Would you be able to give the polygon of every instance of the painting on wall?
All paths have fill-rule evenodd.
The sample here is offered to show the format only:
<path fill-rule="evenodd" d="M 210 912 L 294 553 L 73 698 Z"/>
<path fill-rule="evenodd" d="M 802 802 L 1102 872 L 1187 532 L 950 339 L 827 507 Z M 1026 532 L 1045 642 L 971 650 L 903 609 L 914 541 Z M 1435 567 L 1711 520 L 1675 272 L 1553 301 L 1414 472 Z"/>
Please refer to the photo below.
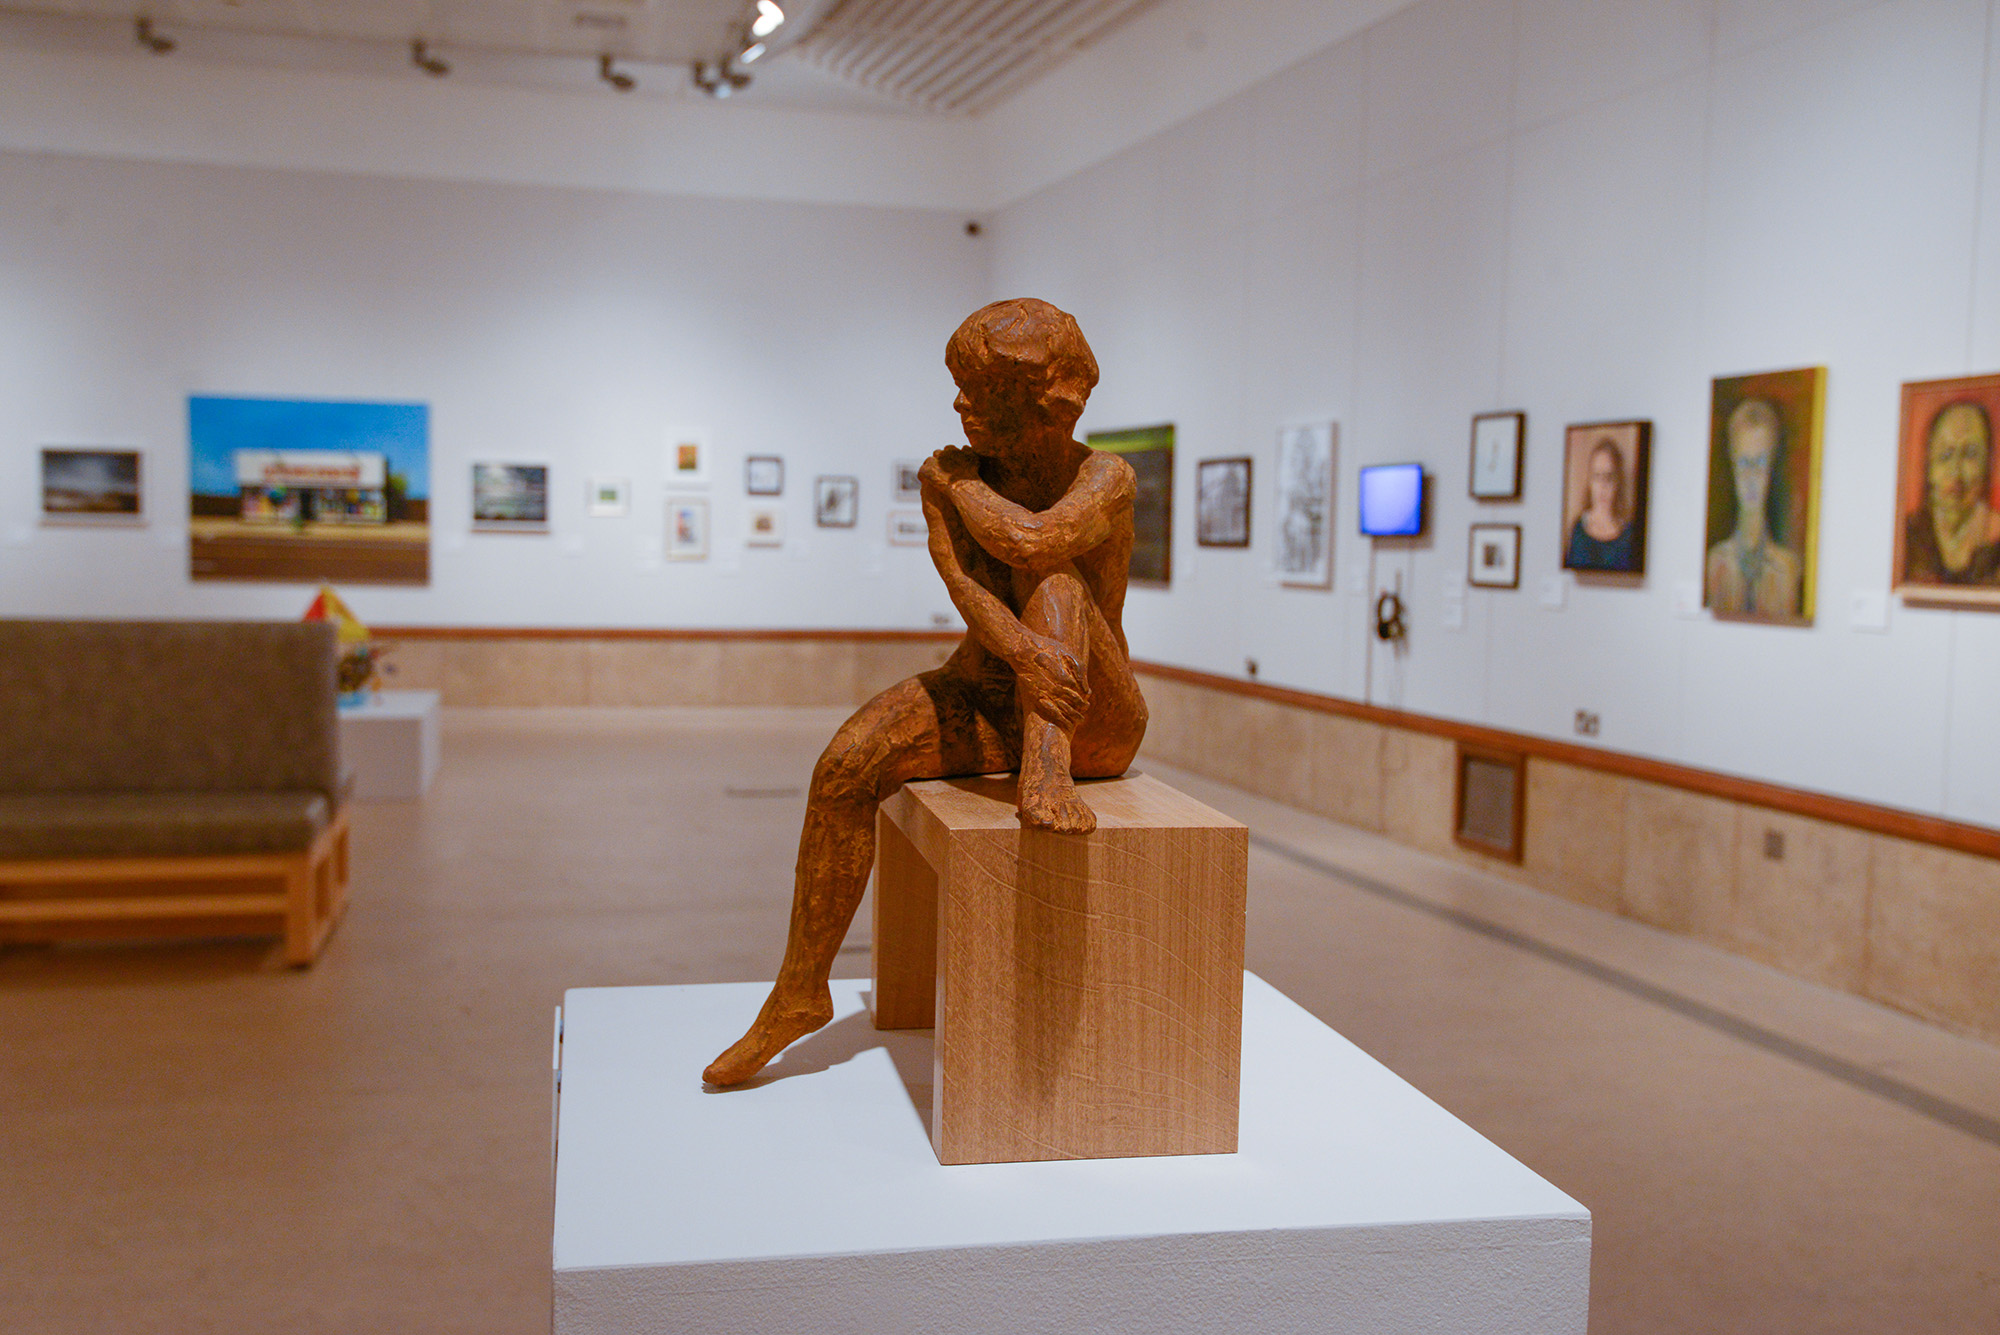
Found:
<path fill-rule="evenodd" d="M 427 404 L 193 396 L 188 399 L 190 454 L 190 575 L 197 580 L 267 580 L 426 585 L 429 576 L 428 411 Z"/>
<path fill-rule="evenodd" d="M 1807 625 L 1813 618 L 1820 449 L 1826 368 L 1814 367 L 1715 379 L 1713 383 L 1706 548 L 1703 586 L 1704 604 L 1720 618 Z"/>
<path fill-rule="evenodd" d="M 1279 431 L 1276 472 L 1276 569 L 1286 587 L 1326 589 L 1333 585 L 1331 535 L 1337 427 L 1329 422 L 1289 426 Z"/>
<path fill-rule="evenodd" d="M 781 456 L 753 455 L 745 459 L 745 488 L 748 495 L 773 496 L 782 494 L 784 478 L 784 462 Z"/>
<path fill-rule="evenodd" d="M 784 513 L 782 507 L 774 505 L 757 505 L 749 508 L 746 517 L 745 544 L 751 547 L 781 547 L 784 540 Z"/>
<path fill-rule="evenodd" d="M 1480 414 L 1472 419 L 1469 491 L 1473 498 L 1483 500 L 1518 500 L 1522 493 L 1522 468 L 1526 431 L 1525 412 L 1511 411 Z"/>
<path fill-rule="evenodd" d="M 1562 567 L 1582 572 L 1641 574 L 1644 570 L 1651 422 L 1635 421 L 1574 424 L 1566 428 Z"/>
<path fill-rule="evenodd" d="M 96 524 L 129 525 L 143 521 L 140 454 L 138 450 L 73 447 L 45 447 L 40 452 L 42 521 L 51 524 Z"/>
<path fill-rule="evenodd" d="M 669 496 L 666 500 L 665 556 L 669 560 L 682 561 L 705 560 L 709 553 L 709 504 L 705 498 Z"/>
<path fill-rule="evenodd" d="M 1467 582 L 1476 587 L 1515 589 L 1519 587 L 1519 562 L 1521 526 L 1513 524 L 1473 524 L 1470 529 Z"/>
<path fill-rule="evenodd" d="M 1197 465 L 1196 510 L 1196 538 L 1199 546 L 1248 547 L 1250 540 L 1250 521 L 1252 460 L 1247 457 L 1201 460 Z"/>
<path fill-rule="evenodd" d="M 707 487 L 709 480 L 709 448 L 704 434 L 683 428 L 669 430 L 663 463 L 663 472 L 667 487 Z"/>
<path fill-rule="evenodd" d="M 2000 469 L 1996 469 L 1994 422 L 2000 415 L 2000 374 L 1903 384 L 1893 585 L 1906 601 L 2000 609 Z"/>
<path fill-rule="evenodd" d="M 818 476 L 815 482 L 815 523 L 820 527 L 835 527 L 850 528 L 856 526 L 858 515 L 858 479 L 852 476 Z"/>
<path fill-rule="evenodd" d="M 899 459 L 892 463 L 892 495 L 896 502 L 917 502 L 921 494 L 920 471 L 923 460 Z"/>
<path fill-rule="evenodd" d="M 928 545 L 928 530 L 925 516 L 921 510 L 891 510 L 888 515 L 888 543 L 893 546 L 921 547 Z"/>
<path fill-rule="evenodd" d="M 1128 582 L 1166 587 L 1171 581 L 1171 561 L 1174 425 L 1165 425 L 1090 433 L 1085 440 L 1090 447 L 1119 454 L 1134 470 L 1137 480 L 1134 514 L 1135 538 Z"/>
<path fill-rule="evenodd" d="M 587 491 L 586 512 L 592 518 L 616 518 L 628 515 L 630 506 L 630 484 L 627 478 L 599 475 L 590 478 Z"/>
<path fill-rule="evenodd" d="M 472 467 L 472 517 L 474 530 L 486 532 L 548 532 L 548 466 L 542 465 L 475 463 Z"/>

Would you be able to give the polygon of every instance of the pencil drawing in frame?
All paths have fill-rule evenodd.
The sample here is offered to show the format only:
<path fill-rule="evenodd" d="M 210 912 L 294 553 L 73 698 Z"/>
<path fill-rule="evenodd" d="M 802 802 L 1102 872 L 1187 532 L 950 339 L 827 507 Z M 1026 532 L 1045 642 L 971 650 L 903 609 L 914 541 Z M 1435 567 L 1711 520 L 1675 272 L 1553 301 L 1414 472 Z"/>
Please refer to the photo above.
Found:
<path fill-rule="evenodd" d="M 1330 589 L 1333 581 L 1332 527 L 1338 434 L 1337 423 L 1325 421 L 1287 425 L 1279 430 L 1275 473 L 1275 567 L 1284 587 L 1307 589 Z"/>

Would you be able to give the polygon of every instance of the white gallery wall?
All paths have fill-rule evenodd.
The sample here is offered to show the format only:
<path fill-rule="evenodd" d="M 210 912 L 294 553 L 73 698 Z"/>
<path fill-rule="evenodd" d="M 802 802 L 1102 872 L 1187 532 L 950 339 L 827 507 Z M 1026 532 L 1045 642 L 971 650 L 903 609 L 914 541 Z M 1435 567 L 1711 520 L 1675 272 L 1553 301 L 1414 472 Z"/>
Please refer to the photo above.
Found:
<path fill-rule="evenodd" d="M 431 410 L 431 579 L 428 588 L 343 587 L 363 619 L 396 624 L 624 626 L 924 626 L 952 610 L 923 550 L 886 543 L 892 460 L 935 450 L 957 431 L 942 349 L 952 327 L 984 298 L 984 247 L 963 233 L 963 215 L 928 210 L 738 201 L 0 152 L 0 611 L 10 615 L 297 616 L 311 596 L 308 587 L 189 580 L 186 397 L 192 393 L 427 402 Z M 127 532 L 39 524 L 39 447 L 81 444 L 142 448 L 147 526 Z M 664 562 L 664 455 L 673 433 L 700 427 L 713 449 L 709 498 L 712 554 L 706 562 Z M 552 533 L 471 533 L 472 462 L 549 463 Z M 785 458 L 786 547 L 745 549 L 744 456 Z M 819 473 L 859 477 L 859 520 L 853 529 L 815 528 L 811 485 Z M 584 493 L 593 474 L 630 480 L 634 505 L 624 518 L 587 518 Z"/>
<path fill-rule="evenodd" d="M 1183 123 L 1005 209 L 994 219 L 993 291 L 1041 295 L 1077 313 L 1105 369 L 1086 430 L 1173 421 L 1178 428 L 1173 588 L 1133 592 L 1127 622 L 1137 655 L 1239 676 L 1253 657 L 1267 681 L 1554 737 L 1569 737 L 1578 708 L 1599 714 L 1603 746 L 1988 824 L 2000 823 L 2000 615 L 1891 607 L 1886 630 L 1855 625 L 1855 600 L 1876 601 L 1889 586 L 1900 382 L 2000 369 L 2000 129 L 1992 6 L 1985 0 L 1855 3 L 1749 0 L 1424 0 Z M 1829 367 L 1816 624 L 1807 629 L 1718 622 L 1685 606 L 1702 573 L 1710 377 L 1819 363 Z M 1640 584 L 1580 583 L 1560 571 L 1560 475 L 1564 424 L 1623 417 L 1655 422 L 1647 573 Z M 1340 423 L 1335 590 L 1280 589 L 1271 576 L 1274 438 L 1282 422 Z M 1353 479 L 1361 463 L 1423 461 L 1434 489 L 1428 537 L 1371 545 L 1357 534 Z M 1252 548 L 1197 548 L 1190 505 L 1197 459 L 1249 453 L 1259 460 Z M 1523 408 L 1530 424 L 1523 500 L 1477 503 L 1466 495 L 1470 416 Z M 1464 590 L 1469 524 L 1484 521 L 1523 526 L 1522 588 Z M 1411 610 L 1408 644 L 1392 651 L 1372 638 L 1372 592 L 1399 583 Z"/>

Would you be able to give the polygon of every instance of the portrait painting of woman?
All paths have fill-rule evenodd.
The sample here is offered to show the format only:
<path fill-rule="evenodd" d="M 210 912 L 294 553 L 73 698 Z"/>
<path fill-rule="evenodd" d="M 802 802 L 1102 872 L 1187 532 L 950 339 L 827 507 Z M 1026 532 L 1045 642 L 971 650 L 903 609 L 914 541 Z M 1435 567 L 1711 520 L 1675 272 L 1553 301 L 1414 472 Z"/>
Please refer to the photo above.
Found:
<path fill-rule="evenodd" d="M 1904 384 L 1903 391 L 1894 585 L 1907 601 L 2000 607 L 2000 491 L 1996 491 L 1995 418 L 2000 415 L 2000 374 Z"/>
<path fill-rule="evenodd" d="M 1643 574 L 1650 421 L 1627 421 L 1572 425 L 1566 431 L 1563 567 L 1577 571 L 1628 574 Z"/>

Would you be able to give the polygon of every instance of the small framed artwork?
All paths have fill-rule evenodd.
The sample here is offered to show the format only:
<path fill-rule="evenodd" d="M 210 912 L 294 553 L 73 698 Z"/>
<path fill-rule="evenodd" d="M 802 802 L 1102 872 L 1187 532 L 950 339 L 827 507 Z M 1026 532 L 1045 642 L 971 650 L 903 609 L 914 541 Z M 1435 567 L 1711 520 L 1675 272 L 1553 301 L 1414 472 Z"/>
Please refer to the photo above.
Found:
<path fill-rule="evenodd" d="M 1247 457 L 1201 460 L 1197 465 L 1196 510 L 1196 536 L 1198 545 L 1218 547 L 1248 547 L 1250 540 L 1252 458 Z"/>
<path fill-rule="evenodd" d="M 1171 422 L 1154 426 L 1088 433 L 1084 442 L 1091 448 L 1118 454 L 1134 471 L 1137 487 L 1134 503 L 1134 546 L 1127 580 L 1143 585 L 1169 588 L 1171 581 L 1173 492 L 1175 427 Z"/>
<path fill-rule="evenodd" d="M 2000 610 L 2000 468 L 1996 468 L 1994 424 L 2000 417 L 2000 373 L 1903 384 L 1901 426 L 1894 548 L 1893 587 L 1905 601 Z"/>
<path fill-rule="evenodd" d="M 477 532 L 527 532 L 546 533 L 548 529 L 548 466 L 528 465 L 477 463 L 472 465 L 472 527 Z"/>
<path fill-rule="evenodd" d="M 709 503 L 704 497 L 669 497 L 666 501 L 665 555 L 667 560 L 688 561 L 706 559 L 709 553 Z"/>
<path fill-rule="evenodd" d="M 1522 489 L 1522 467 L 1526 416 L 1523 411 L 1478 414 L 1472 419 L 1470 495 L 1479 500 L 1519 500 Z"/>
<path fill-rule="evenodd" d="M 1331 422 L 1287 426 L 1279 432 L 1276 474 L 1276 566 L 1284 587 L 1330 589 L 1333 580 L 1331 528 L 1333 510 L 1337 427 Z"/>
<path fill-rule="evenodd" d="M 855 527 L 858 516 L 858 479 L 852 476 L 818 476 L 815 481 L 815 524 L 820 527 Z"/>
<path fill-rule="evenodd" d="M 1804 626 L 1812 624 L 1814 612 L 1817 513 L 1826 371 L 1822 366 L 1714 379 L 1712 386 L 1711 431 L 1703 602 L 1718 618 Z"/>
<path fill-rule="evenodd" d="M 587 497 L 587 512 L 589 516 L 602 518 L 623 517 L 629 513 L 630 503 L 630 484 L 628 479 L 619 477 L 594 476 L 590 479 Z"/>
<path fill-rule="evenodd" d="M 1637 574 L 1644 573 L 1650 431 L 1652 423 L 1643 420 L 1570 425 L 1565 434 L 1563 534 L 1562 567 L 1583 572 Z"/>
<path fill-rule="evenodd" d="M 140 452 L 136 450 L 50 447 L 41 449 L 42 521 L 47 524 L 130 525 L 143 523 Z"/>
<path fill-rule="evenodd" d="M 1467 583 L 1477 587 L 1514 589 L 1519 587 L 1519 559 L 1521 539 L 1521 526 L 1513 524 L 1474 524 L 1470 530 Z"/>
<path fill-rule="evenodd" d="M 920 470 L 923 460 L 899 459 L 892 464 L 892 498 L 899 502 L 917 502 L 921 496 Z"/>
<path fill-rule="evenodd" d="M 928 545 L 928 529 L 925 517 L 921 510 L 891 510 L 888 515 L 888 540 L 891 546 L 919 547 Z"/>
<path fill-rule="evenodd" d="M 746 517 L 745 544 L 750 547 L 781 547 L 784 540 L 784 513 L 782 507 L 775 505 L 754 505 L 748 509 Z"/>
<path fill-rule="evenodd" d="M 670 487 L 706 487 L 709 481 L 709 448 L 704 435 L 698 432 L 680 429 L 669 432 L 663 465 L 666 484 Z"/>
<path fill-rule="evenodd" d="M 1514 862 L 1522 861 L 1524 848 L 1526 784 L 1525 783 L 1526 754 L 1460 742 L 1458 746 L 1454 838 L 1459 845 Z"/>
<path fill-rule="evenodd" d="M 745 492 L 750 495 L 773 496 L 782 494 L 784 478 L 784 462 L 781 456 L 753 455 L 745 459 Z"/>

